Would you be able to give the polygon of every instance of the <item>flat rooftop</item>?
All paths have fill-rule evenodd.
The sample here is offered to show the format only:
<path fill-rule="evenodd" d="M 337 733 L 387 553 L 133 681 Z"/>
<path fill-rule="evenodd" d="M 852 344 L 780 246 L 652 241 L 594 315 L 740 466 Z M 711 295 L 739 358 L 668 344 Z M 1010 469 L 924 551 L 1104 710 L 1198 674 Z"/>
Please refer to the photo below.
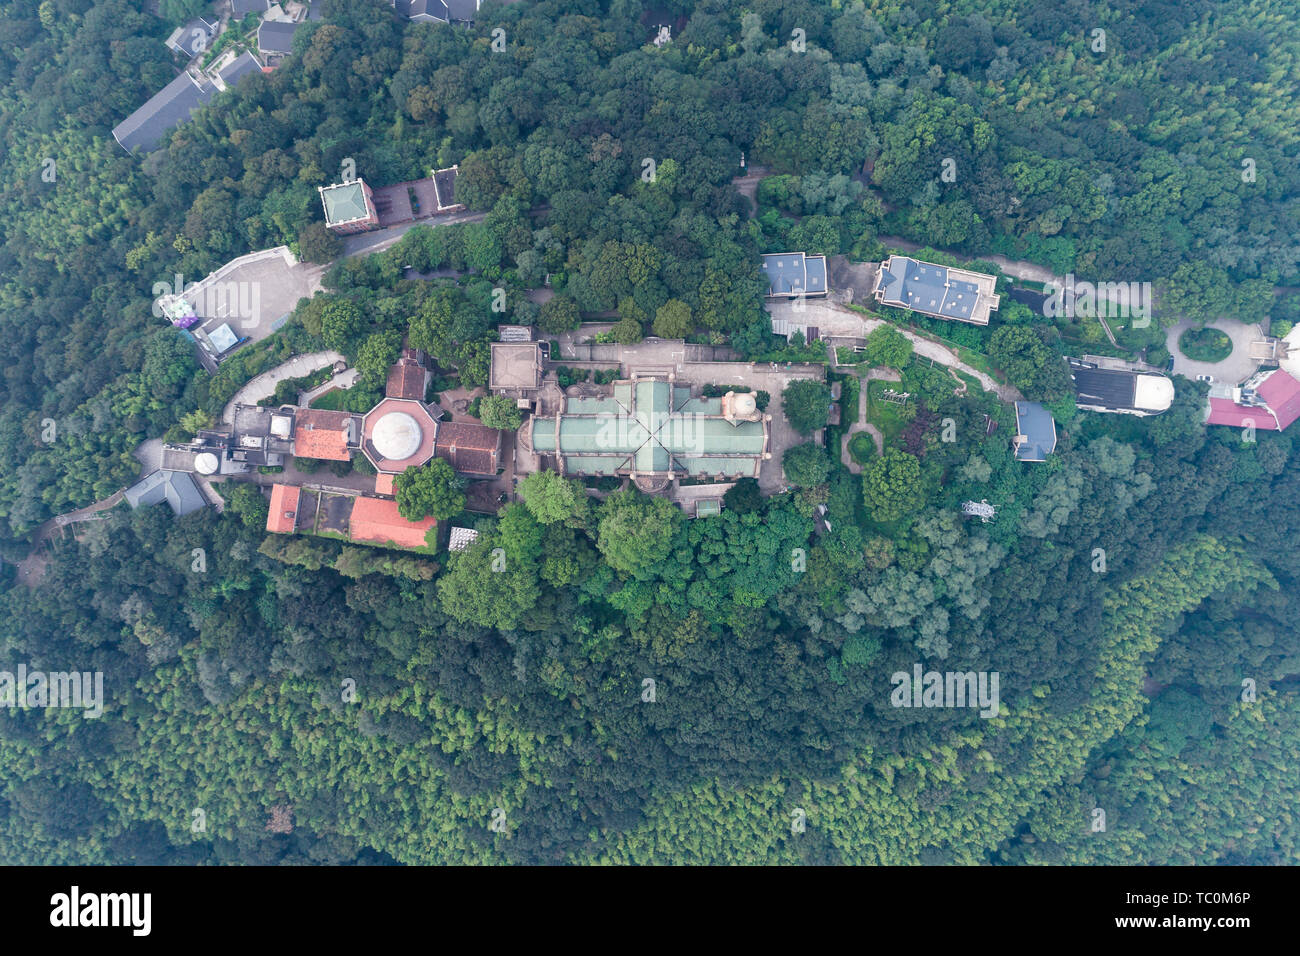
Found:
<path fill-rule="evenodd" d="M 539 388 L 542 382 L 542 363 L 539 343 L 531 342 L 495 342 L 490 344 L 491 354 L 489 388 L 493 390 L 519 389 L 528 390 Z"/>

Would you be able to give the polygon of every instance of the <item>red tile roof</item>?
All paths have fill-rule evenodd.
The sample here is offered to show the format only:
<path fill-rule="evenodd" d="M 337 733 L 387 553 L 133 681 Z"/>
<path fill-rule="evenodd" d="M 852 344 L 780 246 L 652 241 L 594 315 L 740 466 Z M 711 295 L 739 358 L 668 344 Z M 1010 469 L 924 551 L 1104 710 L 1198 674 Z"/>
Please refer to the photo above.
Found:
<path fill-rule="evenodd" d="M 394 494 L 394 484 L 395 476 L 391 474 L 381 473 L 376 476 L 375 489 L 376 494 L 391 496 Z"/>
<path fill-rule="evenodd" d="M 270 509 L 268 514 L 266 530 L 270 532 L 287 534 L 295 532 L 300 495 L 300 487 L 276 484 L 272 488 Z"/>
<path fill-rule="evenodd" d="M 386 397 L 423 401 L 425 393 L 425 370 L 412 358 L 403 357 L 389 369 L 386 386 Z"/>
<path fill-rule="evenodd" d="M 1279 429 L 1285 429 L 1300 417 L 1300 382 L 1283 370 L 1279 369 L 1270 374 L 1258 388 L 1257 393 L 1266 402 L 1276 418 Z"/>
<path fill-rule="evenodd" d="M 1252 423 L 1256 429 L 1269 430 L 1278 430 L 1278 425 L 1267 408 L 1238 405 L 1229 399 L 1210 398 L 1210 417 L 1206 420 L 1208 424 L 1242 427 Z"/>
<path fill-rule="evenodd" d="M 479 424 L 459 422 L 439 422 L 437 431 L 435 449 L 436 455 L 447 460 L 456 471 L 470 474 L 496 476 L 502 434 L 499 430 Z"/>
<path fill-rule="evenodd" d="M 351 452 L 347 446 L 347 425 L 353 416 L 350 412 L 308 408 L 298 410 L 295 416 L 293 437 L 294 453 L 296 457 L 345 461 L 351 459 Z"/>
<path fill-rule="evenodd" d="M 438 524 L 434 518 L 427 518 L 417 522 L 408 521 L 399 514 L 395 500 L 367 497 L 359 497 L 354 500 L 348 533 L 354 541 L 366 542 L 383 545 L 390 543 L 398 547 L 411 548 L 425 546 L 427 532 Z"/>

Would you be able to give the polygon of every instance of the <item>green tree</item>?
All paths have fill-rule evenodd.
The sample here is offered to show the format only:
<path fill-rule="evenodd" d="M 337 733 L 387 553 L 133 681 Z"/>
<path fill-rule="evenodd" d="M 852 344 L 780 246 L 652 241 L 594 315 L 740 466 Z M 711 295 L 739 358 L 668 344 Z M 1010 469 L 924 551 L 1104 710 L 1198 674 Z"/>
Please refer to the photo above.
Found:
<path fill-rule="evenodd" d="M 450 518 L 464 510 L 466 499 L 463 490 L 463 483 L 446 460 L 437 457 L 425 465 L 417 468 L 409 468 L 397 476 L 393 486 L 399 513 L 409 521 L 418 521 L 430 516 L 440 521 Z"/>
<path fill-rule="evenodd" d="M 373 333 L 365 339 L 357 350 L 354 366 L 361 372 L 362 387 L 376 390 L 384 387 L 389 369 L 400 356 L 403 336 L 399 330 L 389 330 L 381 332 Z"/>
<path fill-rule="evenodd" d="M 824 382 L 806 379 L 799 379 L 788 384 L 782 394 L 783 410 L 792 427 L 801 434 L 810 435 L 824 427 L 827 423 L 831 401 L 830 389 Z"/>
<path fill-rule="evenodd" d="M 298 253 L 303 261 L 315 263 L 331 263 L 343 253 L 342 240 L 322 223 L 310 223 L 300 231 L 298 239 Z"/>
<path fill-rule="evenodd" d="M 825 483 L 831 468 L 831 463 L 824 449 L 810 442 L 787 449 L 782 460 L 782 467 L 786 478 L 793 486 L 810 487 Z"/>
<path fill-rule="evenodd" d="M 499 395 L 490 395 L 482 398 L 479 404 L 479 417 L 483 424 L 496 429 L 511 431 L 518 429 L 522 423 L 522 414 L 514 399 Z"/>
<path fill-rule="evenodd" d="M 1025 326 L 1001 326 L 990 336 L 989 357 L 1005 374 L 1008 381 L 1022 392 L 1027 400 L 1048 402 L 1063 398 L 1071 392 L 1068 369 L 1059 351 L 1048 343 L 1046 330 Z"/>
<path fill-rule="evenodd" d="M 672 339 L 683 338 L 692 331 L 693 327 L 690 307 L 679 299 L 670 299 L 656 311 L 653 327 L 654 334 L 659 337 Z"/>
<path fill-rule="evenodd" d="M 553 334 L 576 330 L 581 324 L 577 303 L 569 296 L 560 294 L 555 296 L 542 305 L 538 326 L 544 333 Z"/>
<path fill-rule="evenodd" d="M 530 473 L 518 484 L 518 491 L 528 509 L 539 523 L 548 524 L 563 521 L 578 527 L 585 527 L 590 515 L 590 501 L 585 489 L 579 481 L 565 478 L 553 471 L 545 470 Z"/>
<path fill-rule="evenodd" d="M 256 486 L 242 482 L 226 482 L 223 496 L 230 511 L 238 516 L 245 527 L 260 531 L 265 529 L 269 512 L 269 503 Z"/>
<path fill-rule="evenodd" d="M 654 570 L 664 562 L 672 547 L 672 539 L 683 518 L 681 510 L 666 499 L 644 495 L 631 488 L 612 493 L 601 506 L 597 543 L 608 564 L 616 570 L 637 577 L 653 576 Z"/>
<path fill-rule="evenodd" d="M 328 347 L 346 353 L 351 353 L 355 342 L 364 331 L 368 323 L 364 314 L 357 304 L 348 298 L 336 297 L 324 303 L 320 311 L 321 337 Z"/>
<path fill-rule="evenodd" d="M 644 322 L 647 315 L 633 299 L 629 297 L 619 301 L 618 310 L 621 317 L 612 330 L 615 341 L 621 344 L 635 344 L 641 341 L 644 335 Z"/>
<path fill-rule="evenodd" d="M 867 465 L 863 473 L 863 488 L 864 500 L 869 516 L 877 522 L 886 523 L 895 521 L 918 510 L 925 503 L 920 462 L 916 457 L 898 449 L 891 448 Z"/>
<path fill-rule="evenodd" d="M 442 610 L 454 620 L 507 630 L 519 628 L 533 613 L 541 596 L 536 563 L 511 559 L 501 541 L 495 535 L 481 534 L 466 550 L 451 554 L 447 569 L 437 582 L 437 590 Z"/>
<path fill-rule="evenodd" d="M 901 370 L 906 367 L 911 358 L 913 350 L 912 342 L 902 333 L 891 325 L 882 325 L 869 334 L 866 340 L 864 356 L 866 362 L 873 366 L 882 366 Z"/>

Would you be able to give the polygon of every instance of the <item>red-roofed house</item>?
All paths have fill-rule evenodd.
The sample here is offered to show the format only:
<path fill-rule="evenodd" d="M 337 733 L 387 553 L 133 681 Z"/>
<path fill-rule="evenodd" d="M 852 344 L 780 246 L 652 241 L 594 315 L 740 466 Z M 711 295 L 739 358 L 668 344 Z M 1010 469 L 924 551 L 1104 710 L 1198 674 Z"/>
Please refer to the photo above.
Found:
<path fill-rule="evenodd" d="M 300 487 L 276 484 L 272 488 L 270 508 L 268 515 L 266 530 L 273 533 L 292 534 L 296 529 L 300 492 Z"/>
<path fill-rule="evenodd" d="M 1240 427 L 1251 425 L 1258 429 L 1277 430 L 1277 424 L 1267 409 L 1261 406 L 1252 406 L 1239 404 L 1228 398 L 1209 398 L 1210 412 L 1206 424 Z"/>
<path fill-rule="evenodd" d="M 496 477 L 502 444 L 502 434 L 500 430 L 479 424 L 443 421 L 437 424 L 435 448 L 436 456 L 447 460 L 456 472 L 471 475 Z"/>
<path fill-rule="evenodd" d="M 381 473 L 376 475 L 375 488 L 375 493 L 381 495 L 390 496 L 394 496 L 394 487 L 395 477 L 393 474 Z"/>
<path fill-rule="evenodd" d="M 1235 427 L 1250 427 L 1265 430 L 1283 430 L 1300 418 L 1300 381 L 1282 368 L 1260 371 L 1240 387 L 1232 390 L 1232 397 L 1210 397 L 1207 424 Z"/>
<path fill-rule="evenodd" d="M 1274 415 L 1279 429 L 1285 429 L 1300 417 L 1300 382 L 1285 371 L 1278 369 L 1269 374 L 1257 388 L 1257 394 L 1262 398 Z"/>
<path fill-rule="evenodd" d="M 395 501 L 387 498 L 359 497 L 354 500 L 348 533 L 352 540 L 382 545 L 390 544 L 404 548 L 417 548 L 426 545 L 426 533 L 438 524 L 432 517 L 415 522 L 409 521 L 400 515 Z"/>
<path fill-rule="evenodd" d="M 350 460 L 353 448 L 359 448 L 359 418 L 350 412 L 308 408 L 297 410 L 294 421 L 293 442 L 294 456 L 304 458 L 344 461 Z"/>
<path fill-rule="evenodd" d="M 404 356 L 391 367 L 388 374 L 385 393 L 387 398 L 423 401 L 426 389 L 427 371 L 413 357 Z"/>

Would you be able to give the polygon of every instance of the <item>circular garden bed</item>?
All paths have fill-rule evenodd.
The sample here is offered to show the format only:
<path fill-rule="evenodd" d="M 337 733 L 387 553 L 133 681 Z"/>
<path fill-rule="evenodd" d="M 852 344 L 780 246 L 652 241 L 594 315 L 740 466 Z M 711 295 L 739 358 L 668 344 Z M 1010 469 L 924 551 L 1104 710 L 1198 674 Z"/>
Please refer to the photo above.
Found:
<path fill-rule="evenodd" d="M 1232 353 L 1232 342 L 1228 335 L 1216 328 L 1203 328 L 1199 329 L 1189 328 L 1182 333 L 1179 339 L 1179 347 L 1186 357 L 1194 361 L 1209 363 L 1221 362 Z"/>
<path fill-rule="evenodd" d="M 851 457 L 859 464 L 867 464 L 875 454 L 876 450 L 875 443 L 871 435 L 864 431 L 853 434 L 848 445 L 848 450 Z"/>

